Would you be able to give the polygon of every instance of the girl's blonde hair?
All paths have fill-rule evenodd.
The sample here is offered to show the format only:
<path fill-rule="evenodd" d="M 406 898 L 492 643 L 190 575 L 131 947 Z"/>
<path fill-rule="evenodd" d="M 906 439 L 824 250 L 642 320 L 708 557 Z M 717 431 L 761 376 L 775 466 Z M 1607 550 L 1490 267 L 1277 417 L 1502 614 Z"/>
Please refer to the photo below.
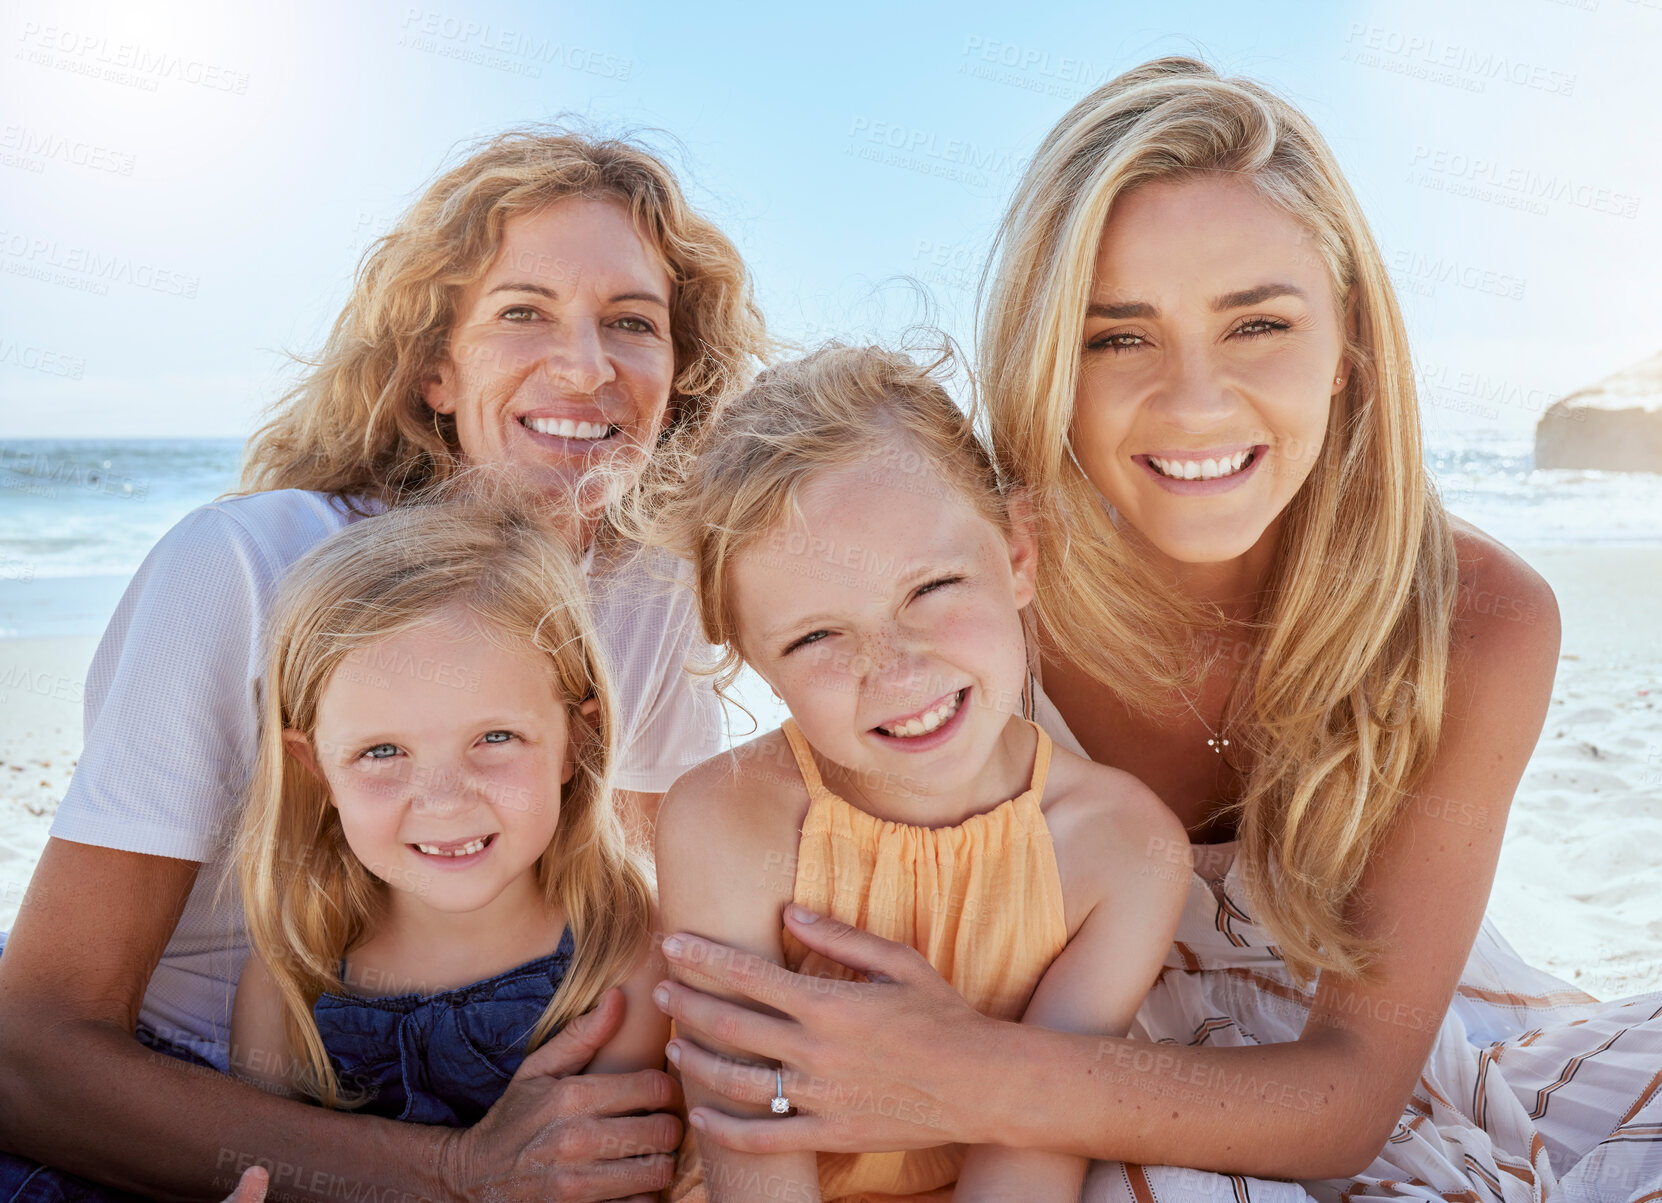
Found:
<path fill-rule="evenodd" d="M 388 887 L 352 854 L 324 784 L 284 750 L 283 731 L 292 728 L 314 739 L 320 697 L 348 654 L 400 633 L 462 618 L 527 655 L 547 658 L 552 685 L 564 700 L 577 771 L 563 791 L 555 836 L 535 867 L 548 906 L 565 910 L 575 941 L 576 956 L 528 1040 L 527 1052 L 627 977 L 648 948 L 652 899 L 649 878 L 628 849 L 611 794 L 615 713 L 585 597 L 584 578 L 571 550 L 547 524 L 538 504 L 500 483 L 485 496 L 465 496 L 453 487 L 435 501 L 418 501 L 353 523 L 312 549 L 286 575 L 272 616 L 258 759 L 236 837 L 235 863 L 252 951 L 268 965 L 282 999 L 285 1029 L 302 1087 L 329 1107 L 356 1101 L 336 1078 L 311 1012 L 321 992 L 346 993 L 339 971 L 342 956 L 380 912 Z M 596 718 L 582 717 L 578 707 L 590 697 L 599 703 Z"/>
<path fill-rule="evenodd" d="M 929 489 L 920 472 L 926 463 L 999 529 L 1009 531 L 1010 513 L 993 464 L 969 417 L 955 404 L 940 381 L 950 376 L 952 357 L 945 349 L 926 367 L 897 351 L 828 343 L 805 357 L 764 371 L 747 390 L 726 404 L 688 454 L 664 460 L 654 471 L 657 486 L 646 490 L 650 520 L 634 522 L 631 533 L 644 544 L 665 545 L 691 564 L 703 635 L 725 652 L 712 667 L 718 689 L 726 691 L 743 663 L 730 590 L 733 559 L 782 529 L 797 510 L 797 497 L 810 478 L 828 468 L 867 465 L 872 482 L 908 489 Z"/>
<path fill-rule="evenodd" d="M 592 138 L 554 126 L 506 131 L 475 146 L 462 162 L 439 176 L 361 261 L 350 297 L 319 354 L 249 444 L 240 486 L 246 492 L 295 487 L 388 505 L 452 474 L 461 463 L 454 418 L 430 409 L 421 389 L 445 354 L 459 293 L 486 271 L 499 249 L 506 221 L 569 197 L 612 198 L 626 206 L 642 236 L 661 258 L 672 280 L 670 325 L 676 368 L 666 432 L 697 429 L 724 391 L 745 383 L 769 344 L 740 253 L 719 229 L 689 206 L 669 168 L 646 149 L 628 140 Z"/>
<path fill-rule="evenodd" d="M 1251 79 L 1223 78 L 1201 61 L 1175 57 L 1148 62 L 1097 88 L 1062 117 L 1032 159 L 1001 224 L 981 317 L 980 389 L 1001 474 L 1033 491 L 1041 522 L 1036 613 L 1055 650 L 1126 699 L 1152 711 L 1199 685 L 1195 634 L 1217 629 L 1222 617 L 1181 598 L 1158 579 L 1115 525 L 1074 456 L 1073 425 L 1085 321 L 1099 244 L 1114 202 L 1145 183 L 1220 173 L 1245 179 L 1303 225 L 1330 276 L 1341 319 L 1354 303 L 1355 333 L 1346 337 L 1347 386 L 1332 404 L 1326 439 L 1309 478 L 1285 512 L 1260 627 L 1255 670 L 1242 675 L 1231 734 L 1245 739 L 1253 758 L 1235 814 L 1252 902 L 1298 979 L 1323 969 L 1356 975 L 1378 949 L 1347 924 L 1344 913 L 1361 873 L 1435 752 L 1442 718 L 1457 570 L 1450 525 L 1423 468 L 1416 396 L 1404 327 L 1378 247 L 1333 155 L 1311 123 L 1288 103 Z"/>

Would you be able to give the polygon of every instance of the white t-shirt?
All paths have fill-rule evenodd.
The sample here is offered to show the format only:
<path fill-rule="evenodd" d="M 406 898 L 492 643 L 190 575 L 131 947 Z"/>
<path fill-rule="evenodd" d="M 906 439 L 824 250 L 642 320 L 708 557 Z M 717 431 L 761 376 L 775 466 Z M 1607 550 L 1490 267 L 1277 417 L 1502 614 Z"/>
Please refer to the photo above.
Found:
<path fill-rule="evenodd" d="M 88 669 L 84 707 L 84 750 L 49 834 L 69 841 L 204 863 L 186 907 L 148 987 L 139 1021 L 165 1039 L 185 1045 L 224 1070 L 232 997 L 248 946 L 235 880 L 226 881 L 226 843 L 254 764 L 265 652 L 262 642 L 267 614 L 285 570 L 312 547 L 355 519 L 342 504 L 316 492 L 277 490 L 214 502 L 189 513 L 155 545 L 128 587 Z M 667 555 L 632 558 L 590 577 L 591 604 L 618 714 L 618 789 L 661 793 L 682 772 L 721 748 L 722 710 L 706 678 L 686 675 L 682 666 L 712 653 L 700 636 L 684 564 Z"/>

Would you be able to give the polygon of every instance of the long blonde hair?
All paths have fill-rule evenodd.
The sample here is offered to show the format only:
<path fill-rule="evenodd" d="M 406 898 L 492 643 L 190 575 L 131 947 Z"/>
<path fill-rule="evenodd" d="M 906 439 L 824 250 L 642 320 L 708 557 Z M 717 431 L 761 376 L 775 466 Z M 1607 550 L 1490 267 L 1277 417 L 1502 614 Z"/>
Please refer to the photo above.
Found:
<path fill-rule="evenodd" d="M 923 366 L 901 351 L 832 342 L 799 359 L 770 368 L 722 408 L 696 445 L 679 459 L 665 458 L 651 473 L 656 487 L 644 490 L 649 518 L 633 523 L 629 533 L 642 544 L 665 546 L 690 564 L 704 637 L 725 652 L 711 668 L 719 691 L 731 684 L 743 662 L 730 583 L 734 559 L 786 524 L 804 484 L 824 469 L 865 464 L 873 482 L 917 489 L 926 464 L 1000 530 L 1010 529 L 1010 511 L 994 466 L 968 415 L 952 400 L 941 382 L 951 376 L 953 357 L 944 348 Z"/>
<path fill-rule="evenodd" d="M 576 943 L 573 963 L 528 1039 L 527 1052 L 627 977 L 648 947 L 652 898 L 649 878 L 628 849 L 611 793 L 615 712 L 574 554 L 548 525 L 535 502 L 500 485 L 486 495 L 468 496 L 451 486 L 439 500 L 413 503 L 355 522 L 312 549 L 286 575 L 272 615 L 258 758 L 236 837 L 234 862 L 253 953 L 263 958 L 277 984 L 298 1084 L 328 1107 L 360 1102 L 337 1080 L 311 1012 L 322 992 L 343 993 L 340 959 L 380 913 L 389 887 L 358 860 L 348 845 L 324 784 L 283 749 L 285 727 L 314 737 L 320 699 L 338 665 L 356 648 L 440 621 L 460 608 L 492 636 L 549 661 L 551 682 L 564 699 L 577 770 L 563 792 L 556 833 L 535 869 L 549 907 L 564 908 Z M 589 697 L 599 703 L 598 717 L 586 720 L 577 709 Z"/>
<path fill-rule="evenodd" d="M 622 139 L 598 139 L 550 126 L 505 131 L 475 146 L 463 161 L 439 176 L 361 261 L 350 296 L 320 352 L 249 443 L 240 486 L 244 492 L 295 487 L 388 505 L 453 473 L 461 463 L 454 418 L 430 409 L 421 388 L 445 354 L 458 296 L 494 260 L 507 219 L 573 196 L 615 198 L 626 206 L 646 242 L 660 255 L 672 280 L 671 331 L 676 369 L 665 436 L 697 428 L 723 393 L 746 382 L 769 346 L 743 258 L 720 230 L 688 205 L 669 167 L 639 145 Z"/>
<path fill-rule="evenodd" d="M 1155 576 L 1112 521 L 1074 457 L 1073 422 L 1085 318 L 1101 234 L 1115 201 L 1148 182 L 1219 172 L 1242 177 L 1305 226 L 1328 269 L 1338 303 L 1356 306 L 1356 334 L 1346 338 L 1347 385 L 1331 407 L 1327 437 L 1309 478 L 1286 510 L 1259 624 L 1257 667 L 1239 682 L 1237 727 L 1253 757 L 1235 815 L 1252 903 L 1297 979 L 1323 969 L 1357 975 L 1381 946 L 1356 933 L 1344 915 L 1361 873 L 1435 752 L 1442 720 L 1457 569 L 1449 523 L 1423 468 L 1416 395 L 1403 322 L 1378 248 L 1332 154 L 1308 118 L 1251 79 L 1223 78 L 1201 61 L 1173 57 L 1145 63 L 1094 90 L 1063 117 L 1035 153 L 1002 223 L 985 287 L 980 337 L 980 391 L 1001 473 L 1034 492 L 1041 519 L 1036 613 L 1055 651 L 1141 709 L 1156 711 L 1205 677 L 1195 658 L 1197 636 L 1221 626 L 1221 615 L 1185 599 Z"/>

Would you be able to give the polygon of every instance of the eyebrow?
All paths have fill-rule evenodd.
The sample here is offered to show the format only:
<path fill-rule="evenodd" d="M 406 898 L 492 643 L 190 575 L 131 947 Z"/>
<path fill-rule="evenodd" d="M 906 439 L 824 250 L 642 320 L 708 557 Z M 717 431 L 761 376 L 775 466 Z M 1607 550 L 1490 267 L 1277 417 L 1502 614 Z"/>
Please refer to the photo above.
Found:
<path fill-rule="evenodd" d="M 1212 301 L 1212 308 L 1215 312 L 1251 306 L 1273 299 L 1285 296 L 1307 299 L 1306 293 L 1301 289 L 1288 283 L 1267 283 L 1251 288 L 1219 296 Z"/>
<path fill-rule="evenodd" d="M 1217 296 L 1211 303 L 1212 310 L 1218 312 L 1251 306 L 1279 297 L 1290 296 L 1307 300 L 1307 294 L 1301 289 L 1288 283 L 1269 283 Z M 1135 318 L 1158 318 L 1159 312 L 1155 306 L 1147 302 L 1130 302 L 1115 304 L 1092 301 L 1087 308 L 1087 317 L 1121 320 Z"/>
<path fill-rule="evenodd" d="M 502 292 L 527 292 L 553 300 L 559 299 L 557 292 L 543 285 L 527 282 L 503 282 L 489 289 L 486 295 L 492 295 Z M 617 303 L 627 301 L 641 301 L 654 304 L 666 309 L 670 308 L 668 302 L 658 294 L 648 291 L 640 291 L 616 294 L 609 299 L 610 303 Z"/>

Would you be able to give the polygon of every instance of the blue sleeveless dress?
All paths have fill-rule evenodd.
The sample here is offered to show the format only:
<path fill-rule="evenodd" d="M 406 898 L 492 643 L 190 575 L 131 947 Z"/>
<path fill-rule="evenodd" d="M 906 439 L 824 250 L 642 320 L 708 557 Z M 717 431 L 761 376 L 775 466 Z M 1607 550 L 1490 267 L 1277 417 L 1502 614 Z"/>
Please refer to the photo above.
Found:
<path fill-rule="evenodd" d="M 429 995 L 407 994 L 380 998 L 323 994 L 314 1006 L 314 1019 L 344 1090 L 370 1095 L 358 1112 L 409 1122 L 460 1127 L 475 1124 L 499 1097 L 526 1056 L 526 1041 L 567 972 L 574 955 L 573 933 L 568 925 L 555 952 L 474 984 Z"/>

